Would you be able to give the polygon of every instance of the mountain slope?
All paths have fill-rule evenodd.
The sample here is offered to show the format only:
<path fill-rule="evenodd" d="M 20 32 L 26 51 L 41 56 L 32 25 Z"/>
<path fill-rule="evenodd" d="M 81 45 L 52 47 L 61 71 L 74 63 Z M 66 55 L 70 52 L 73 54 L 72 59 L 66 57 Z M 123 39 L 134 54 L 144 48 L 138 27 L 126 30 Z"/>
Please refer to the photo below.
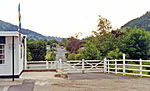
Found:
<path fill-rule="evenodd" d="M 136 26 L 138 28 L 144 27 L 147 31 L 150 31 L 150 11 L 147 12 L 142 16 L 138 18 L 132 20 L 127 23 L 120 28 L 130 27 L 133 28 Z"/>
<path fill-rule="evenodd" d="M 28 29 L 22 29 L 22 33 L 26 35 L 27 35 L 28 39 L 32 39 L 37 40 L 43 39 L 44 40 L 45 39 L 50 40 L 55 39 L 59 41 L 62 39 L 58 37 L 45 36 L 36 32 L 32 31 Z M 10 31 L 17 31 L 18 30 L 18 26 L 5 22 L 1 20 L 0 21 L 0 30 L 5 31 L 5 30 Z"/>

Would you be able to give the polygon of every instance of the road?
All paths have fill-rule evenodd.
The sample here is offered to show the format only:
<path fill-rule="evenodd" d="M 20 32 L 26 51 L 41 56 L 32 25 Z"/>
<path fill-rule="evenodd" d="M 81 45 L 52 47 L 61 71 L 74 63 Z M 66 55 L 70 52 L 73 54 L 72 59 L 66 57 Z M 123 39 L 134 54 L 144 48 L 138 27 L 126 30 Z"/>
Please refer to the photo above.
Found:
<path fill-rule="evenodd" d="M 0 91 L 144 91 L 149 91 L 150 82 L 150 78 L 147 78 L 124 76 L 112 74 L 98 73 L 77 74 L 69 74 L 69 78 L 67 79 L 57 78 L 53 76 L 57 73 L 53 72 L 24 72 L 21 79 L 15 79 L 15 82 L 12 82 L 11 79 L 0 79 Z M 5 88 L 8 88 L 8 90 L 4 90 L 4 87 Z"/>
<path fill-rule="evenodd" d="M 62 59 L 62 61 L 66 61 L 65 55 L 66 51 L 64 49 L 58 48 L 56 50 L 56 61 L 60 59 Z"/>

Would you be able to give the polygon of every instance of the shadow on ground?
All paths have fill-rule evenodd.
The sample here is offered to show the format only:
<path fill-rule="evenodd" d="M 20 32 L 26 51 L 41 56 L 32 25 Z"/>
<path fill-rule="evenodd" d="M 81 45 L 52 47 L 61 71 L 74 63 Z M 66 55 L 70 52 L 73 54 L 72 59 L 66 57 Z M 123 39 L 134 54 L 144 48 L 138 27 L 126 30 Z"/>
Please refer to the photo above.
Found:
<path fill-rule="evenodd" d="M 113 74 L 101 73 L 87 73 L 83 74 L 79 73 L 69 73 L 68 75 L 68 79 L 73 80 L 79 80 L 92 79 L 131 79 L 140 78 L 138 77 L 129 76 L 117 75 Z"/>

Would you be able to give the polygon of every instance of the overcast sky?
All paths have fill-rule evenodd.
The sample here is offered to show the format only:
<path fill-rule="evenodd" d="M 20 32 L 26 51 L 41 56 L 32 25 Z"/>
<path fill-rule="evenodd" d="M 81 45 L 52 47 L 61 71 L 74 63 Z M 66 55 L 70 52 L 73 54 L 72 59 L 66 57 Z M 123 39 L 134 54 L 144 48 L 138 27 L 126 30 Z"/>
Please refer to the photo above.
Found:
<path fill-rule="evenodd" d="M 90 35 L 92 31 L 97 29 L 98 19 L 98 15 L 100 15 L 110 20 L 114 29 L 119 28 L 126 23 L 132 19 L 133 19 L 142 15 L 147 11 L 150 11 L 150 0 L 0 0 L 0 20 L 2 20 L 13 24 L 18 25 L 19 21 L 18 20 L 18 4 L 20 1 L 21 11 L 21 16 L 22 27 L 26 29 L 29 29 L 48 36 L 55 36 L 66 37 L 76 34 L 74 33 L 82 32 L 83 34 L 82 38 L 83 37 Z"/>

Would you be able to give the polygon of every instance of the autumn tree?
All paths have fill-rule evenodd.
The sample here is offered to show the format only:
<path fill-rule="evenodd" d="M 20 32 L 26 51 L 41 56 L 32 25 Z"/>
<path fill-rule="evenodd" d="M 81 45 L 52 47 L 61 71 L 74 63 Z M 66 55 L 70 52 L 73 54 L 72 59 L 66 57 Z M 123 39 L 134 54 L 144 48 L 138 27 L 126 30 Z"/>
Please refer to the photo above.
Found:
<path fill-rule="evenodd" d="M 99 15 L 98 24 L 97 28 L 98 26 L 98 30 L 97 31 L 93 31 L 94 35 L 99 36 L 97 35 L 101 35 L 107 32 L 111 32 L 110 31 L 112 28 L 111 22 L 107 19 L 102 17 L 103 16 Z"/>

